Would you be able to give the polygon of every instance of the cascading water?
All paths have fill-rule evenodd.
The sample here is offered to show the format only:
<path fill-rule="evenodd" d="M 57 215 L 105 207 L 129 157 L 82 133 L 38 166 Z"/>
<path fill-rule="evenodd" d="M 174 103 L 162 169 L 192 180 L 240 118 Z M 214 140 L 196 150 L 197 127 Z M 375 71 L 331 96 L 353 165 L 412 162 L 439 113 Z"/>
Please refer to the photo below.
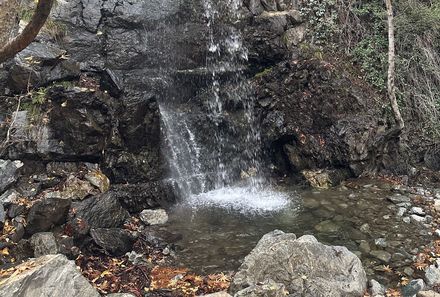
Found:
<path fill-rule="evenodd" d="M 168 149 L 168 158 L 171 171 L 170 178 L 176 182 L 186 202 L 192 205 L 209 205 L 239 209 L 244 211 L 273 210 L 283 208 L 288 202 L 286 196 L 267 189 L 262 170 L 260 136 L 258 124 L 255 114 L 254 98 L 250 94 L 250 88 L 244 73 L 247 63 L 247 50 L 243 45 L 240 31 L 236 26 L 240 20 L 240 9 L 242 4 L 240 0 L 226 0 L 222 1 L 202 0 L 208 33 L 206 65 L 204 68 L 207 84 L 201 108 L 204 117 L 198 118 L 194 116 L 195 111 L 184 107 L 182 103 L 166 106 L 161 104 L 161 110 Z M 202 119 L 208 127 L 205 131 L 200 131 L 194 123 Z M 209 133 L 208 141 L 200 141 L 204 136 L 199 133 Z M 231 110 L 228 106 L 232 103 L 236 108 Z"/>

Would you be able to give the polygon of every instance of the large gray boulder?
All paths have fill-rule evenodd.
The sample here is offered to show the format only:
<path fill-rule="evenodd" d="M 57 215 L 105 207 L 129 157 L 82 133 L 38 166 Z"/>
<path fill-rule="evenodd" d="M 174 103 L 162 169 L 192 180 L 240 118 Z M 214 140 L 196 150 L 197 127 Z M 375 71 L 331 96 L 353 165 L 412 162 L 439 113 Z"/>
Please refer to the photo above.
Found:
<path fill-rule="evenodd" d="M 32 259 L 18 266 L 17 270 L 22 272 L 10 277 L 0 285 L 0 296 L 5 297 L 15 297 L 19 296 L 24 297 L 63 297 L 67 296 L 84 297 L 99 297 L 100 295 L 77 269 L 74 262 L 69 260 L 63 255 L 48 255 L 36 259 Z"/>
<path fill-rule="evenodd" d="M 294 234 L 277 230 L 263 236 L 255 248 L 245 259 L 234 278 L 231 287 L 232 294 L 245 288 L 254 286 L 270 279 L 276 283 L 284 284 L 291 296 L 312 297 L 337 297 L 341 296 L 348 297 L 355 297 L 362 296 L 366 289 L 367 281 L 366 274 L 359 259 L 345 247 L 335 246 L 327 246 L 318 242 L 313 236 L 305 235 L 297 239 Z"/>

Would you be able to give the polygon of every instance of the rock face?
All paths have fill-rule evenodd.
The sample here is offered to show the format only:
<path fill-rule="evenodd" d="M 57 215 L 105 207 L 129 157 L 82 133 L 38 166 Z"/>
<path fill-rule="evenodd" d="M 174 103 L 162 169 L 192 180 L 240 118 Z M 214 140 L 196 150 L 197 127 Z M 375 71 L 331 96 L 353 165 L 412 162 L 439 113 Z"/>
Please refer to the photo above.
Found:
<path fill-rule="evenodd" d="M 100 295 L 92 286 L 81 274 L 76 268 L 75 262 L 67 260 L 64 255 L 48 255 L 36 259 L 32 259 L 27 262 L 22 264 L 17 267 L 22 272 L 6 280 L 0 287 L 0 295 L 3 297 L 13 297 L 17 296 L 30 297 L 34 296 L 49 297 L 74 296 L 81 297 L 99 297 Z"/>
<path fill-rule="evenodd" d="M 113 186 L 111 191 L 113 196 L 117 197 L 120 202 L 125 208 L 131 212 L 136 213 L 148 208 L 167 207 L 174 203 L 176 201 L 176 197 L 170 185 L 168 185 L 162 182 L 151 182 L 152 183 L 125 184 L 121 184 Z"/>
<path fill-rule="evenodd" d="M 369 159 L 369 148 L 380 126 L 378 122 L 378 108 L 375 102 L 377 95 L 366 86 L 352 80 L 347 70 L 340 66 L 333 65 L 331 61 L 312 59 L 307 59 L 303 59 L 282 62 L 268 69 L 263 73 L 255 78 L 256 94 L 258 102 L 262 109 L 263 118 L 262 123 L 262 138 L 268 150 L 272 152 L 272 158 L 278 166 L 288 172 L 298 173 L 304 170 L 326 168 L 349 169 L 355 174 L 359 174 Z"/>
<path fill-rule="evenodd" d="M 295 235 L 276 230 L 263 236 L 252 252 L 247 256 L 232 282 L 231 291 L 235 293 L 245 288 L 252 286 L 270 279 L 277 283 L 284 284 L 288 292 L 293 296 L 328 297 L 335 296 L 360 296 L 366 291 L 367 281 L 365 272 L 359 259 L 344 247 L 327 246 L 320 243 L 312 236 L 303 236 L 297 240 Z"/>

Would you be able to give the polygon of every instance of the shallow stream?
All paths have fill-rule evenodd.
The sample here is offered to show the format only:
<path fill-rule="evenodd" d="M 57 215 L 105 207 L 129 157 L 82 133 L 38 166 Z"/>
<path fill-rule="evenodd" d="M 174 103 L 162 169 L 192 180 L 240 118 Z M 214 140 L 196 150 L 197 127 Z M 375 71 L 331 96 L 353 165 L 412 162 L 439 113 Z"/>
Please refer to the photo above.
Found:
<path fill-rule="evenodd" d="M 253 194 L 242 188 L 230 188 L 212 192 L 177 205 L 170 214 L 169 230 L 181 234 L 183 239 L 176 243 L 178 247 L 177 258 L 179 264 L 204 273 L 220 271 L 236 270 L 245 256 L 249 253 L 263 235 L 275 229 L 294 233 L 298 236 L 312 234 L 325 244 L 345 246 L 360 257 L 369 276 L 387 284 L 396 279 L 396 274 L 383 272 L 386 264 L 396 271 L 411 274 L 410 266 L 414 255 L 430 240 L 429 226 L 425 224 L 409 221 L 409 213 L 412 206 L 410 202 L 393 202 L 386 198 L 396 195 L 404 200 L 410 199 L 406 196 L 391 192 L 390 185 L 355 181 L 357 182 L 332 189 L 320 190 L 306 190 L 284 187 Z M 398 213 L 405 209 L 405 214 Z"/>

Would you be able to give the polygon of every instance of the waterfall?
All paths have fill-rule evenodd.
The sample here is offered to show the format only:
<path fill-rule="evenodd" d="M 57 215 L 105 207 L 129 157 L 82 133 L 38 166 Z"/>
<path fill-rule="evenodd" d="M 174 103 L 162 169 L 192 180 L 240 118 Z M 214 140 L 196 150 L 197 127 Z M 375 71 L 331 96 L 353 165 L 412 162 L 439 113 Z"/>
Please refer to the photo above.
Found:
<path fill-rule="evenodd" d="M 169 178 L 178 185 L 178 190 L 187 202 L 195 204 L 211 204 L 243 209 L 253 204 L 253 209 L 278 209 L 286 203 L 285 197 L 281 197 L 268 189 L 262 172 L 260 131 L 255 112 L 255 104 L 245 72 L 248 61 L 248 52 L 244 45 L 239 27 L 240 15 L 242 4 L 240 0 L 202 0 L 206 28 L 208 33 L 206 48 L 206 65 L 200 69 L 188 70 L 184 73 L 202 72 L 205 78 L 200 98 L 191 98 L 190 102 L 175 101 L 171 104 L 160 104 L 166 147 L 166 154 L 170 170 Z"/>

